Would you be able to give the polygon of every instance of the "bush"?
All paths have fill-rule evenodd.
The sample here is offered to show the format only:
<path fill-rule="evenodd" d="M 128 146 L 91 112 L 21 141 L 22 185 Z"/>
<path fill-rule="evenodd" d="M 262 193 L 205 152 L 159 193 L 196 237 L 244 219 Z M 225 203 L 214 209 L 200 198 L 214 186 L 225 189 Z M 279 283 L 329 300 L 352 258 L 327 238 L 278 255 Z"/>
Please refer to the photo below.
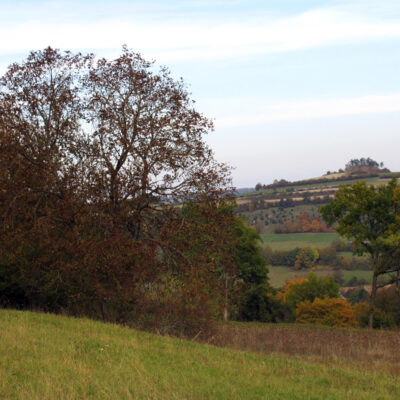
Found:
<path fill-rule="evenodd" d="M 346 286 L 350 287 L 359 286 L 363 286 L 367 284 L 366 280 L 364 278 L 360 278 L 360 279 L 355 276 L 351 277 L 353 278 L 350 278 L 346 285 Z"/>
<path fill-rule="evenodd" d="M 318 259 L 319 264 L 324 265 L 330 265 L 334 266 L 338 264 L 338 258 L 336 249 L 333 247 L 326 247 L 328 248 L 323 248 L 319 249 L 319 261 Z"/>
<path fill-rule="evenodd" d="M 254 287 L 253 287 L 244 294 L 242 303 L 239 309 L 239 313 L 236 319 L 243 321 L 277 322 L 294 322 L 294 314 L 291 308 L 287 305 L 277 300 L 274 296 L 269 293 L 270 288 L 265 285 L 259 285 Z"/>
<path fill-rule="evenodd" d="M 316 247 L 307 247 L 305 246 L 301 248 L 301 249 L 298 253 L 294 264 L 294 268 L 295 270 L 311 268 L 314 266 L 319 257 L 319 253 Z"/>
<path fill-rule="evenodd" d="M 400 293 L 398 289 L 393 285 L 392 286 L 379 290 L 377 294 L 375 304 L 378 309 L 385 313 L 392 318 L 395 324 L 400 327 Z"/>
<path fill-rule="evenodd" d="M 395 322 L 392 316 L 377 308 L 375 308 L 374 312 L 373 329 L 392 328 L 395 326 Z M 369 309 L 370 305 L 366 302 L 362 302 L 354 305 L 354 309 L 357 321 L 360 327 L 367 327 L 368 325 L 369 313 Z"/>
<path fill-rule="evenodd" d="M 340 252 L 345 251 L 353 251 L 353 246 L 350 242 L 346 242 L 340 239 L 335 239 L 337 240 L 332 241 L 331 246 L 332 247 L 336 249 L 336 251 Z"/>
<path fill-rule="evenodd" d="M 363 288 L 358 288 L 351 290 L 346 296 L 348 300 L 352 305 L 363 302 L 368 302 L 369 298 L 370 297 L 368 292 Z"/>
<path fill-rule="evenodd" d="M 357 321 L 355 312 L 349 303 L 345 300 L 337 298 L 330 298 L 327 297 L 323 299 L 316 298 L 313 303 L 307 300 L 298 305 L 296 311 L 296 323 L 313 323 L 332 326 L 342 327 L 353 326 L 357 326 Z"/>

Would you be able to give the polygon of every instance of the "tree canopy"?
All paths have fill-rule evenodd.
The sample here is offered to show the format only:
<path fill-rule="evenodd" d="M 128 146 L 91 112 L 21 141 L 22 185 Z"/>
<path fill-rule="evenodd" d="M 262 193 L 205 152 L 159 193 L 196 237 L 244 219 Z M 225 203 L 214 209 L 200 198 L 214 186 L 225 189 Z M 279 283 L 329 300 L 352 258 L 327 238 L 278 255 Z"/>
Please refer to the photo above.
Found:
<path fill-rule="evenodd" d="M 363 157 L 359 159 L 352 159 L 347 163 L 345 167 L 347 171 L 348 170 L 357 167 L 361 167 L 380 168 L 378 167 L 383 168 L 384 165 L 383 162 L 378 163 L 378 162 L 370 158 L 371 157 L 365 158 Z"/>
<path fill-rule="evenodd" d="M 203 137 L 214 128 L 212 122 L 196 110 L 183 81 L 173 79 L 165 66 L 159 69 L 125 47 L 115 60 L 49 49 L 32 52 L 24 62 L 12 64 L 0 79 L 0 302 L 4 304 L 89 315 L 115 321 L 141 321 L 150 325 L 162 320 L 174 331 L 185 331 L 190 321 L 198 321 L 218 309 L 220 280 L 217 259 L 223 259 L 227 268 L 234 268 L 233 256 L 234 238 L 227 226 L 234 226 L 234 214 L 220 212 L 221 205 L 231 200 L 230 168 L 217 162 Z M 186 213 L 184 204 L 192 204 L 196 212 Z"/>
<path fill-rule="evenodd" d="M 330 297 L 328 298 L 339 297 L 339 285 L 335 282 L 331 276 L 321 277 L 316 276 L 314 273 L 310 273 L 308 278 L 295 278 L 285 283 L 285 287 L 280 290 L 277 294 L 277 297 L 284 303 L 295 309 L 298 304 L 306 300 L 311 302 L 318 298 Z"/>
<path fill-rule="evenodd" d="M 388 184 L 379 186 L 369 186 L 364 182 L 358 182 L 350 186 L 341 186 L 335 195 L 334 199 L 320 209 L 323 218 L 330 224 L 336 224 L 336 229 L 339 234 L 352 241 L 355 253 L 359 255 L 369 254 L 373 265 L 373 282 L 371 296 L 371 305 L 369 326 L 372 327 L 373 321 L 373 309 L 376 292 L 378 288 L 377 276 L 400 271 L 399 259 L 400 229 L 400 188 L 395 177 Z"/>

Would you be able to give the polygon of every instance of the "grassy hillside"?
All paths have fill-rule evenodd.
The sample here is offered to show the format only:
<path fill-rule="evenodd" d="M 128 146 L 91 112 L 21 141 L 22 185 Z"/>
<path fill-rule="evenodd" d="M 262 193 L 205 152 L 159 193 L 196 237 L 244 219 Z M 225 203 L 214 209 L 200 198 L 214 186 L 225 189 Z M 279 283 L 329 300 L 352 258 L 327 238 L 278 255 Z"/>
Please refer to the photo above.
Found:
<path fill-rule="evenodd" d="M 381 179 L 378 177 L 369 177 L 351 178 L 344 180 L 339 181 L 335 181 L 330 177 L 324 177 L 324 178 L 333 180 L 330 182 L 318 183 L 313 181 L 321 178 L 322 177 L 310 178 L 307 183 L 302 184 L 288 185 L 281 187 L 272 188 L 243 192 L 245 193 L 240 193 L 237 197 L 241 199 L 261 194 L 285 193 L 289 190 L 299 191 L 307 189 L 327 188 L 336 187 L 340 185 L 351 185 L 359 181 L 364 181 L 372 185 L 379 185 L 389 182 L 387 181 L 391 178 Z"/>
<path fill-rule="evenodd" d="M 400 383 L 396 376 L 382 372 L 310 362 L 306 363 L 297 359 L 271 356 L 226 349 L 134 331 L 123 327 L 87 320 L 35 313 L 0 310 L 0 399 L 18 399 L 40 400 L 67 399 L 228 399 L 398 399 L 400 395 Z"/>

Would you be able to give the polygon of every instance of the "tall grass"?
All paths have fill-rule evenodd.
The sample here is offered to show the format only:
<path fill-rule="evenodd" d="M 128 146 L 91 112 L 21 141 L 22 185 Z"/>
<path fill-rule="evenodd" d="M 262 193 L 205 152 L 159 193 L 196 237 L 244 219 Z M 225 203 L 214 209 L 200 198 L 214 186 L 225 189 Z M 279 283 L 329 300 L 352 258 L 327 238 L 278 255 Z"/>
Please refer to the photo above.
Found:
<path fill-rule="evenodd" d="M 239 324 L 224 324 L 220 326 L 217 334 L 208 341 L 219 346 L 261 353 L 267 355 L 283 355 L 292 356 L 306 360 L 327 363 L 335 362 L 350 365 L 361 370 L 383 371 L 400 377 L 400 331 L 393 331 L 339 328 L 322 327 L 296 324 L 278 324 L 241 323 Z"/>

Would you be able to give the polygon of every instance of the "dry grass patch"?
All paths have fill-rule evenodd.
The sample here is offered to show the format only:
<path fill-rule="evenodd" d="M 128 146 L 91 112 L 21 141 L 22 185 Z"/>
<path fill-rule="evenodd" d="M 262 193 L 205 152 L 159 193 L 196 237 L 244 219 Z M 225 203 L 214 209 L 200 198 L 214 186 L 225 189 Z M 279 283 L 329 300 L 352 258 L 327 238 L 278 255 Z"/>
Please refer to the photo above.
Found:
<path fill-rule="evenodd" d="M 272 325 L 255 323 L 239 324 L 229 324 L 221 325 L 216 335 L 208 341 L 214 345 L 260 353 L 268 355 L 290 355 L 304 360 L 326 362 L 343 362 L 364 369 L 381 371 L 400 376 L 400 333 L 396 331 L 391 331 L 344 328 L 334 328 L 303 325 Z"/>

